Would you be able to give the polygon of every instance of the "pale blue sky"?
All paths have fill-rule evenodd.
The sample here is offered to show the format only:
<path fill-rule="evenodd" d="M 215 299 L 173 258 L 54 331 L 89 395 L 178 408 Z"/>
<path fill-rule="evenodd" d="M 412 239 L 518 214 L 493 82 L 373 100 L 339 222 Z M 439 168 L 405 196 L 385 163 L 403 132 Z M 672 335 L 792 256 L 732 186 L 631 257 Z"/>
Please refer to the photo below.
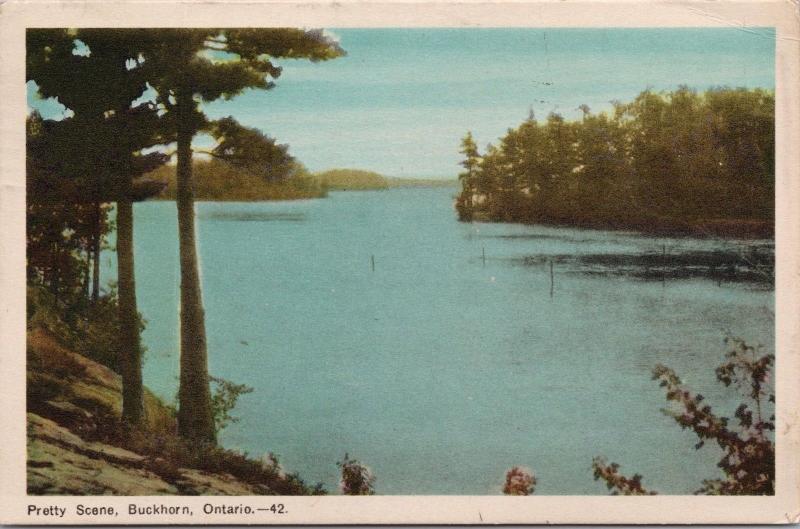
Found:
<path fill-rule="evenodd" d="M 468 29 L 331 29 L 349 55 L 329 62 L 281 61 L 284 71 L 273 91 L 250 91 L 229 101 L 210 104 L 205 108 L 211 117 L 231 115 L 247 126 L 257 127 L 291 147 L 289 151 L 313 171 L 337 167 L 362 168 L 396 176 L 454 177 L 458 171 L 460 138 L 470 129 L 482 147 L 522 121 L 531 107 L 542 118 L 554 110 L 569 118 L 579 116 L 578 105 L 586 103 L 595 111 L 607 109 L 611 100 L 629 101 L 644 89 L 667 90 L 682 84 L 701 90 L 714 86 L 774 88 L 774 29 L 701 28 L 697 29 Z"/>

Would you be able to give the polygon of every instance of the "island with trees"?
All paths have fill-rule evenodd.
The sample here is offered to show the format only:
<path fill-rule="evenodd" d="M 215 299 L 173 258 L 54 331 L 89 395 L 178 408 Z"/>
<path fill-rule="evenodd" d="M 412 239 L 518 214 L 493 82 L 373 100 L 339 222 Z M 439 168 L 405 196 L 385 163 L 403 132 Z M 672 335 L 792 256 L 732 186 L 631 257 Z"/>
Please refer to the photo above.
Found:
<path fill-rule="evenodd" d="M 591 228 L 632 230 L 655 234 L 771 238 L 774 232 L 774 93 L 768 90 L 718 88 L 699 93 L 684 86 L 672 92 L 658 93 L 646 90 L 629 103 L 614 102 L 612 111 L 595 113 L 583 104 L 581 119 L 572 122 L 553 112 L 541 121 L 532 115 L 482 152 L 469 132 L 462 140 L 462 190 L 455 205 L 461 220 L 535 223 Z"/>

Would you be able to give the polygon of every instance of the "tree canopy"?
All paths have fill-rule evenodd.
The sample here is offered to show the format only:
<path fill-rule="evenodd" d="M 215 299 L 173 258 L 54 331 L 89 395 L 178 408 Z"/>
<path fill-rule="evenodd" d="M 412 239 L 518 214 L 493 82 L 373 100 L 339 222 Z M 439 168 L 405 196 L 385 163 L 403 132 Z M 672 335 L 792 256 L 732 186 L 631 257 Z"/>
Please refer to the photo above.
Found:
<path fill-rule="evenodd" d="M 714 88 L 702 93 L 684 87 L 663 94 L 645 90 L 629 103 L 615 102 L 611 111 L 595 114 L 583 104 L 581 120 L 568 121 L 553 112 L 542 123 L 532 116 L 502 137 L 496 145 L 490 145 L 481 156 L 468 133 L 462 143 L 465 171 L 462 175 L 462 193 L 456 204 L 462 220 L 478 219 L 549 223 L 608 228 L 679 231 L 702 225 L 710 229 L 731 221 L 744 231 L 756 227 L 759 234 L 770 234 L 773 215 L 774 172 L 774 93 L 761 89 Z"/>

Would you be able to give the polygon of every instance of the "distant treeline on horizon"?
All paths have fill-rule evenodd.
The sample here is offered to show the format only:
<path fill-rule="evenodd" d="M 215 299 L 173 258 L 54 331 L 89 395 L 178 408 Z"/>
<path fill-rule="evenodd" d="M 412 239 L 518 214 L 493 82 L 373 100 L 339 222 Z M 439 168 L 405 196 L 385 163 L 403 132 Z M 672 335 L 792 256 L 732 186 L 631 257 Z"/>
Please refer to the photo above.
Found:
<path fill-rule="evenodd" d="M 272 167 L 268 178 L 263 171 L 256 168 L 237 166 L 213 158 L 209 160 L 194 160 L 194 171 L 196 175 L 194 194 L 198 201 L 246 201 L 285 200 L 326 197 L 329 191 L 350 191 L 379 190 L 403 187 L 455 187 L 458 182 L 454 179 L 446 180 L 387 177 L 376 172 L 354 169 L 333 169 L 312 174 L 296 161 L 279 171 Z M 176 195 L 176 179 L 174 166 L 164 165 L 147 176 L 152 180 L 166 184 L 158 199 L 174 200 Z"/>
<path fill-rule="evenodd" d="M 683 87 L 671 92 L 656 93 L 646 89 L 630 103 L 613 102 L 613 110 L 596 114 L 583 104 L 583 118 L 570 122 L 554 112 L 541 122 L 533 115 L 480 153 L 470 132 L 462 139 L 463 171 L 459 176 L 463 188 L 456 204 L 460 219 L 551 224 L 613 229 L 630 229 L 653 233 L 770 237 L 774 228 L 774 92 L 765 89 L 715 88 L 702 93 Z"/>

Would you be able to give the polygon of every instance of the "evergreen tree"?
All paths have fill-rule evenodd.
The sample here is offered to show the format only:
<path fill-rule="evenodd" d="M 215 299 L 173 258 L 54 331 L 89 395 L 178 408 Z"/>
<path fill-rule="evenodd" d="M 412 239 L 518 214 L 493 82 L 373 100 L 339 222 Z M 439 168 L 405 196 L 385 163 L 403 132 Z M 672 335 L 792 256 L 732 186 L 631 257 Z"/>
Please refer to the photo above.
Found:
<path fill-rule="evenodd" d="M 478 148 L 470 131 L 462 139 L 460 153 L 464 154 L 465 158 L 460 164 L 465 170 L 458 174 L 459 179 L 462 183 L 463 191 L 458 200 L 457 207 L 462 218 L 470 212 L 475 205 L 480 166 L 480 156 Z"/>
<path fill-rule="evenodd" d="M 246 89 L 270 89 L 282 70 L 272 62 L 280 58 L 320 60 L 332 59 L 343 55 L 343 50 L 320 30 L 269 28 L 265 29 L 182 29 L 130 30 L 140 34 L 148 81 L 157 92 L 157 99 L 177 147 L 177 197 L 181 280 L 180 325 L 181 362 L 178 421 L 180 435 L 194 441 L 214 444 L 216 440 L 209 384 L 206 335 L 195 236 L 194 201 L 192 174 L 192 140 L 197 133 L 211 126 L 198 103 L 231 98 Z"/>
<path fill-rule="evenodd" d="M 166 162 L 167 157 L 159 152 L 141 156 L 141 150 L 160 143 L 158 114 L 154 105 L 145 103 L 131 107 L 147 87 L 137 44 L 110 30 L 31 30 L 28 34 L 28 74 L 38 85 L 43 97 L 57 97 L 74 115 L 55 126 L 62 139 L 52 155 L 58 158 L 58 169 L 48 175 L 54 181 L 68 181 L 73 186 L 71 194 L 62 188 L 60 200 L 67 203 L 88 200 L 93 258 L 93 300 L 97 299 L 99 287 L 99 249 L 102 226 L 106 225 L 104 203 L 117 202 L 117 239 L 120 336 L 116 352 L 123 388 L 123 418 L 133 425 L 143 420 L 143 397 L 139 319 L 135 293 L 132 201 L 144 199 L 158 192 L 161 187 L 139 177 Z"/>
<path fill-rule="evenodd" d="M 217 139 L 217 143 L 209 154 L 214 157 L 258 176 L 269 182 L 279 181 L 294 175 L 298 167 L 298 163 L 288 152 L 289 145 L 283 144 L 277 144 L 274 139 L 266 135 L 258 129 L 243 126 L 230 116 L 213 122 L 209 132 Z"/>

